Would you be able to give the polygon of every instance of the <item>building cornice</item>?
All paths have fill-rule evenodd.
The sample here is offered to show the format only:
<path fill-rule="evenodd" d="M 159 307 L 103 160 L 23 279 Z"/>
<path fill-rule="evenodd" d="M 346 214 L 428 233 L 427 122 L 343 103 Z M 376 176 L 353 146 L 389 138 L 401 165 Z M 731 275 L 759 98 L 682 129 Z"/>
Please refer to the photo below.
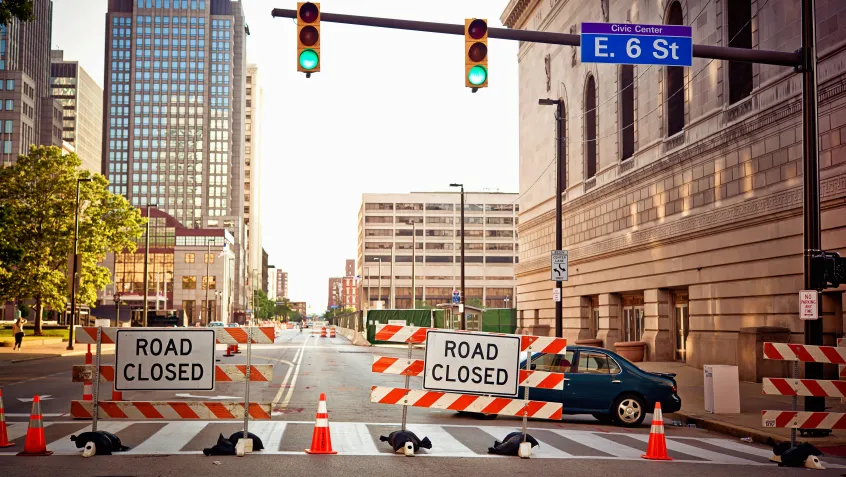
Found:
<path fill-rule="evenodd" d="M 528 8 L 537 4 L 541 0 L 511 0 L 501 16 L 500 19 L 504 26 L 511 28 L 517 28 L 525 22 L 525 15 L 534 8 Z"/>

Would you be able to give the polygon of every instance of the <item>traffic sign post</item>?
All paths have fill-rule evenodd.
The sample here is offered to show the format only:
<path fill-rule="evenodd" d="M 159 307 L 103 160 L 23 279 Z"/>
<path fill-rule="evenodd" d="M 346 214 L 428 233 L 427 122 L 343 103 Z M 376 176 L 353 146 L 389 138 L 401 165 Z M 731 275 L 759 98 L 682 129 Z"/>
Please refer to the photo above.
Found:
<path fill-rule="evenodd" d="M 132 329 L 117 331 L 115 358 L 115 391 L 154 390 L 204 390 L 209 391 L 214 390 L 215 380 L 215 329 L 185 329 L 177 331 L 170 329 Z"/>
<path fill-rule="evenodd" d="M 692 27 L 680 25 L 650 25 L 607 23 L 582 23 L 581 38 L 581 62 L 586 63 L 632 64 L 692 67 L 693 52 Z"/>
<path fill-rule="evenodd" d="M 801 290 L 799 294 L 800 320 L 816 320 L 819 318 L 818 309 L 818 292 L 815 290 Z"/>
<path fill-rule="evenodd" d="M 521 344 L 519 336 L 501 336 L 486 334 L 448 331 L 429 329 L 426 336 L 425 367 L 424 374 L 423 389 L 428 390 L 491 395 L 517 396 L 519 381 L 518 371 Z"/>
<path fill-rule="evenodd" d="M 551 275 L 551 280 L 559 282 L 568 280 L 568 250 L 553 250 L 550 257 Z"/>

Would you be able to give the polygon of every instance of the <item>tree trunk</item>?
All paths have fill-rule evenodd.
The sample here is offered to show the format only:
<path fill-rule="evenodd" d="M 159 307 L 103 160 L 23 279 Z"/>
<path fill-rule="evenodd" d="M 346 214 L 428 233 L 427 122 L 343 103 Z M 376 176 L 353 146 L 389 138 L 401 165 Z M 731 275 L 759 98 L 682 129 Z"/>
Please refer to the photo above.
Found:
<path fill-rule="evenodd" d="M 39 336 L 43 336 L 42 323 L 43 304 L 40 298 L 36 300 L 35 314 L 34 325 L 34 335 Z"/>

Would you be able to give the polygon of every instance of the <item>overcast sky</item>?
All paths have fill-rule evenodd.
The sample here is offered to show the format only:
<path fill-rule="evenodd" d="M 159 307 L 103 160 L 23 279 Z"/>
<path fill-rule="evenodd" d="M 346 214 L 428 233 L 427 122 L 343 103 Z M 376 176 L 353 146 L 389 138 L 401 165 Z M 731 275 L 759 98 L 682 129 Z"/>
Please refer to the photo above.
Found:
<path fill-rule="evenodd" d="M 327 278 L 344 274 L 344 259 L 356 257 L 357 219 L 362 193 L 448 190 L 450 182 L 463 182 L 469 191 L 494 190 L 516 193 L 518 185 L 518 127 L 517 42 L 493 40 L 489 43 L 490 87 L 473 94 L 464 86 L 463 37 L 323 23 L 321 27 L 321 71 L 308 79 L 296 70 L 296 32 L 294 20 L 271 18 L 272 8 L 296 9 L 296 1 L 245 0 L 245 11 L 251 35 L 248 39 L 248 61 L 257 64 L 264 97 L 261 179 L 263 245 L 273 265 L 288 272 L 290 299 L 308 302 L 310 311 L 321 312 L 327 305 Z M 54 0 L 53 46 L 64 50 L 66 60 L 77 60 L 99 84 L 103 85 L 104 32 L 107 0 Z M 507 0 L 329 0 L 321 2 L 321 11 L 463 24 L 464 17 L 488 18 L 490 27 L 497 27 Z"/>

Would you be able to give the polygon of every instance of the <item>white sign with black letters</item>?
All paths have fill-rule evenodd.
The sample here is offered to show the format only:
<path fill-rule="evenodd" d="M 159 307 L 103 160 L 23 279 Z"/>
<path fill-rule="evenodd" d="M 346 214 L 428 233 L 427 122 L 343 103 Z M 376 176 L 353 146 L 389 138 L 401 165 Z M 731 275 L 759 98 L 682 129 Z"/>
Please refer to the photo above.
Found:
<path fill-rule="evenodd" d="M 115 390 L 120 391 L 147 390 L 214 390 L 215 364 L 214 352 L 215 348 L 215 329 L 198 329 L 146 328 L 146 329 L 117 330 L 115 368 Z"/>
<path fill-rule="evenodd" d="M 556 281 L 568 281 L 568 250 L 552 250 L 550 256 L 551 280 Z"/>
<path fill-rule="evenodd" d="M 818 292 L 815 290 L 802 290 L 800 293 L 800 320 L 818 320 Z"/>
<path fill-rule="evenodd" d="M 520 349 L 520 338 L 516 336 L 499 336 L 488 334 L 457 332 L 441 330 L 428 330 L 426 339 L 425 366 L 423 389 L 428 390 L 467 393 L 517 396 L 519 380 L 518 373 Z"/>

